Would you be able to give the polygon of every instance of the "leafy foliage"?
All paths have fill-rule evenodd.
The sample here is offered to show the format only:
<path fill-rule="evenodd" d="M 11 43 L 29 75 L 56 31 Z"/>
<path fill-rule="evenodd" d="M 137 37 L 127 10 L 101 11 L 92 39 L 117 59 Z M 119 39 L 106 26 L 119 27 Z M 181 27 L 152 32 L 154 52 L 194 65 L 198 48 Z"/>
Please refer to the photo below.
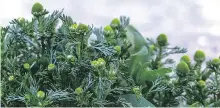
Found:
<path fill-rule="evenodd" d="M 179 61 L 184 62 L 184 67 L 178 66 L 175 68 L 175 61 L 168 57 L 173 54 L 178 54 L 187 52 L 186 48 L 174 47 L 170 47 L 168 39 L 165 34 L 160 34 L 157 39 L 144 39 L 143 35 L 130 24 L 130 18 L 123 16 L 113 19 L 110 24 L 103 28 L 98 28 L 74 21 L 71 17 L 63 14 L 63 10 L 59 11 L 55 11 L 51 14 L 38 3 L 34 6 L 33 17 L 30 21 L 24 18 L 13 19 L 8 26 L 0 28 L 1 46 L 1 107 L 32 107 L 36 106 L 41 107 L 133 107 L 164 107 L 183 106 L 181 99 L 188 104 L 184 106 L 208 106 L 210 107 L 219 106 L 220 91 L 220 87 L 219 83 L 220 65 L 218 58 L 208 61 L 205 69 L 201 69 L 205 58 L 204 56 L 201 61 L 196 59 L 194 65 L 188 57 L 187 62 L 182 59 Z M 92 36 L 96 36 L 97 40 L 88 40 Z M 174 76 L 169 76 L 170 73 L 174 73 Z M 187 72 L 183 71 L 186 67 Z M 184 78 L 183 75 L 177 73 L 184 73 Z"/>

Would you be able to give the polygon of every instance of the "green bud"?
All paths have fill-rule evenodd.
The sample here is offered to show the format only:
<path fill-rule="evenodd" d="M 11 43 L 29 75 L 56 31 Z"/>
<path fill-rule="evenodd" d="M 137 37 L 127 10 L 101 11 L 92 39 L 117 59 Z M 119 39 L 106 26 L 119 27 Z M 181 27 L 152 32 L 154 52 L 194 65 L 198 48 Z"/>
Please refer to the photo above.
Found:
<path fill-rule="evenodd" d="M 116 77 L 116 72 L 114 71 L 110 71 L 109 74 L 109 78 L 110 80 L 114 80 L 118 77 Z"/>
<path fill-rule="evenodd" d="M 97 66 L 98 68 L 98 62 L 95 60 L 91 62 L 91 65 L 96 68 Z"/>
<path fill-rule="evenodd" d="M 44 9 L 42 5 L 41 4 L 37 2 L 38 3 L 35 3 L 32 7 L 32 13 L 35 12 L 42 12 Z"/>
<path fill-rule="evenodd" d="M 198 81 L 198 86 L 202 88 L 204 88 L 206 86 L 206 82 L 202 80 Z"/>
<path fill-rule="evenodd" d="M 141 94 L 141 91 L 139 87 L 134 87 L 132 90 L 135 94 L 137 97 L 138 98 L 140 98 Z"/>
<path fill-rule="evenodd" d="M 216 67 L 220 66 L 220 59 L 216 58 L 214 58 L 211 62 L 211 64 L 215 67 Z"/>
<path fill-rule="evenodd" d="M 157 43 L 161 46 L 166 46 L 168 44 L 168 40 L 166 35 L 164 34 L 160 34 L 157 38 Z"/>
<path fill-rule="evenodd" d="M 75 89 L 75 93 L 78 95 L 82 94 L 83 93 L 83 89 L 80 87 L 79 87 Z"/>
<path fill-rule="evenodd" d="M 205 53 L 203 51 L 199 50 L 197 50 L 194 55 L 194 60 L 197 62 L 202 63 L 205 59 Z"/>
<path fill-rule="evenodd" d="M 121 53 L 121 46 L 116 46 L 115 45 L 114 50 L 118 52 L 116 53 Z"/>
<path fill-rule="evenodd" d="M 149 48 L 152 52 L 153 51 L 156 49 L 155 46 L 156 45 L 150 45 Z"/>
<path fill-rule="evenodd" d="M 113 28 L 112 30 L 111 26 L 108 25 L 104 27 L 104 31 L 109 32 L 113 32 Z"/>
<path fill-rule="evenodd" d="M 24 23 L 25 21 L 26 20 L 22 17 L 18 18 L 18 20 L 20 23 Z"/>
<path fill-rule="evenodd" d="M 112 26 L 110 27 L 114 29 L 119 27 L 120 25 L 120 20 L 118 18 L 114 18 L 111 22 L 110 26 Z"/>
<path fill-rule="evenodd" d="M 189 65 L 191 62 L 190 57 L 187 55 L 185 55 L 181 57 L 181 61 L 183 61 Z"/>
<path fill-rule="evenodd" d="M 134 93 L 136 93 L 140 91 L 140 88 L 136 87 L 135 87 L 132 89 Z"/>
<path fill-rule="evenodd" d="M 114 31 L 113 30 L 111 27 L 112 26 L 107 25 L 109 26 L 104 27 L 104 33 L 105 35 L 109 35 L 113 34 Z"/>
<path fill-rule="evenodd" d="M 105 60 L 102 58 L 100 58 L 96 61 L 98 61 L 99 66 L 105 66 L 106 64 Z"/>
<path fill-rule="evenodd" d="M 99 60 L 95 60 L 91 62 L 91 65 L 96 68 L 100 67 L 104 67 L 106 64 L 105 60 L 102 58 L 97 59 Z"/>
<path fill-rule="evenodd" d="M 15 80 L 14 79 L 14 76 L 9 76 L 8 80 L 11 81 Z"/>
<path fill-rule="evenodd" d="M 22 66 L 27 70 L 31 69 L 30 68 L 30 65 L 27 63 L 26 63 Z"/>
<path fill-rule="evenodd" d="M 190 71 L 188 65 L 183 61 L 182 61 L 177 65 L 176 69 L 177 71 L 177 75 L 180 76 L 185 76 L 187 72 L 188 73 Z"/>
<path fill-rule="evenodd" d="M 44 98 L 45 97 L 45 93 L 42 91 L 38 91 L 37 93 L 37 97 L 40 98 Z"/>
<path fill-rule="evenodd" d="M 55 69 L 55 65 L 53 64 L 49 64 L 48 67 L 49 72 L 50 71 Z"/>
<path fill-rule="evenodd" d="M 89 30 L 88 26 L 84 24 L 79 24 L 77 28 L 78 31 L 81 32 L 87 33 Z"/>
<path fill-rule="evenodd" d="M 76 24 L 72 24 L 70 28 L 70 29 L 74 30 L 77 29 L 78 25 Z"/>

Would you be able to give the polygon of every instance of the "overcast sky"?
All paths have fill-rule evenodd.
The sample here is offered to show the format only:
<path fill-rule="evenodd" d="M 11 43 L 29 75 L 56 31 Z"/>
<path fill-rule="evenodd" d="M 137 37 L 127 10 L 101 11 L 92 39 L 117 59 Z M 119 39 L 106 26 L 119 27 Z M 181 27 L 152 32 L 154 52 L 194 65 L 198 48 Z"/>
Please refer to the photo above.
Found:
<path fill-rule="evenodd" d="M 103 26 L 108 25 L 112 18 L 117 17 L 121 15 L 125 15 L 131 18 L 131 22 L 145 37 L 149 37 L 156 38 L 158 34 L 163 33 L 167 34 L 169 38 L 170 44 L 177 45 L 188 48 L 189 52 L 187 53 L 192 56 L 196 49 L 200 49 L 205 51 L 209 57 L 216 57 L 220 55 L 220 0 L 0 0 L 0 25 L 7 25 L 10 20 L 20 17 L 31 18 L 31 9 L 32 5 L 36 2 L 40 2 L 43 6 L 51 12 L 54 10 L 60 10 L 64 7 L 64 12 L 68 15 L 72 16 L 75 21 L 89 24 L 93 24 L 97 26 Z"/>

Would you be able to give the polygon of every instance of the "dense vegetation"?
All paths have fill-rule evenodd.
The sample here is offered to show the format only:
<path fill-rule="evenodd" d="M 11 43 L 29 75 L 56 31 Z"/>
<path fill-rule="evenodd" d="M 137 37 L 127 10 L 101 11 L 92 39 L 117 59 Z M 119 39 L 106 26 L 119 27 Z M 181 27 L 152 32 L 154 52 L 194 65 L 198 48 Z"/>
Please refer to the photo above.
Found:
<path fill-rule="evenodd" d="M 63 14 L 62 11 L 55 11 L 51 14 L 39 3 L 35 3 L 32 8 L 33 19 L 29 20 L 22 18 L 15 19 L 11 21 L 9 26 L 1 28 L 0 32 L 1 38 L 1 107 L 13 107 L 17 106 L 24 107 L 37 106 L 44 107 L 48 106 L 53 107 L 57 106 L 62 107 L 68 106 L 69 107 L 127 107 L 131 106 L 138 107 L 164 107 L 187 106 L 195 107 L 202 106 L 209 107 L 220 106 L 220 58 L 215 58 L 212 60 L 206 60 L 206 56 L 204 52 L 200 50 L 195 51 L 193 60 L 187 55 L 183 55 L 179 61 L 175 61 L 168 55 L 185 53 L 188 51 L 184 48 L 177 47 L 170 47 L 169 40 L 165 34 L 161 34 L 155 39 L 147 38 L 146 40 L 134 27 L 129 24 L 130 18 L 123 16 L 119 18 L 114 18 L 108 25 L 103 28 L 98 28 L 81 23 L 76 22 L 70 17 Z M 98 39 L 89 41 L 91 36 L 96 36 Z M 206 67 L 202 66 L 206 61 Z M 57 25 L 61 22 L 61 26 Z"/>

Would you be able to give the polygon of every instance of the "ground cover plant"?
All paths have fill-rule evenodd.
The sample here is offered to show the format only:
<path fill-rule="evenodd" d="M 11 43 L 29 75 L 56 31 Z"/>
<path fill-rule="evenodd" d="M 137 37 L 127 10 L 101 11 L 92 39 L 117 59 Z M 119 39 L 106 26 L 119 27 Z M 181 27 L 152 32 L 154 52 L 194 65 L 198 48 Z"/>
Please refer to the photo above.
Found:
<path fill-rule="evenodd" d="M 156 39 L 147 38 L 146 40 L 129 22 L 129 17 L 123 16 L 115 18 L 102 28 L 74 21 L 70 16 L 63 14 L 63 10 L 50 13 L 39 3 L 35 3 L 31 11 L 33 16 L 30 21 L 22 17 L 12 20 L 7 27 L 1 27 L 0 33 L 1 41 L 1 107 L 32 107 L 36 106 L 41 107 L 174 107 L 178 106 L 193 107 L 215 107 L 220 106 L 220 56 L 210 60 L 206 60 L 205 52 L 201 50 L 195 51 L 194 57 L 190 58 L 186 53 L 187 49 L 176 46 L 171 48 L 167 35 L 160 33 Z M 183 54 L 179 61 L 175 61 L 169 57 L 173 54 Z M 90 36 L 96 36 L 97 40 L 90 40 Z M 206 63 L 205 67 L 201 66 Z"/>

